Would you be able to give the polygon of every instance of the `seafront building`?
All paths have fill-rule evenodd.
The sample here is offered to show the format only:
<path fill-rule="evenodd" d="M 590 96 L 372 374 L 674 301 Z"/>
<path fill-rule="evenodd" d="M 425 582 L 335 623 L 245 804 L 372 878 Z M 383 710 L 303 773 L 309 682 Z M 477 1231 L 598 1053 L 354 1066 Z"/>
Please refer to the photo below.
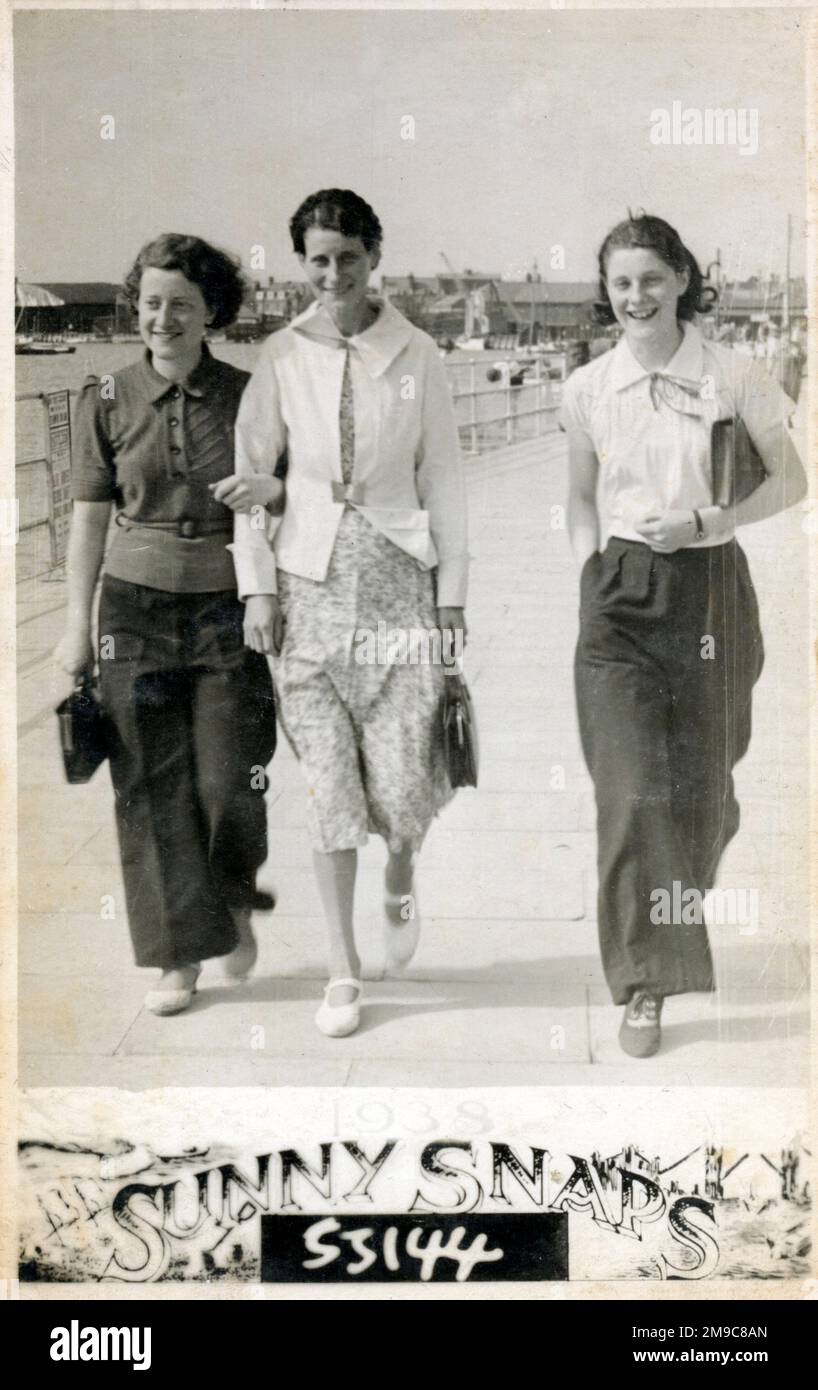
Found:
<path fill-rule="evenodd" d="M 506 280 L 498 275 L 480 275 L 467 270 L 461 275 L 422 277 L 409 276 L 383 277 L 383 291 L 401 312 L 437 337 L 474 333 L 487 334 L 493 338 L 514 339 L 522 345 L 531 345 L 547 338 L 581 337 L 590 338 L 594 335 L 593 302 L 597 293 L 596 284 L 589 282 L 545 282 L 535 273 L 524 280 Z"/>
<path fill-rule="evenodd" d="M 593 312 L 599 289 L 594 281 L 545 280 L 536 270 L 523 280 L 507 280 L 497 273 L 467 271 L 429 276 L 382 276 L 381 291 L 406 317 L 440 341 L 491 339 L 491 346 L 505 350 L 530 347 L 540 343 L 589 342 L 601 334 Z M 39 285 L 15 283 L 15 330 L 18 335 L 39 337 L 78 336 L 101 338 L 121 337 L 136 333 L 136 316 L 120 285 L 103 282 L 48 282 Z M 806 315 L 806 283 L 801 277 L 790 280 L 788 289 L 782 277 L 772 275 L 721 284 L 715 320 L 718 326 L 732 325 L 753 337 L 758 325 L 803 319 Z M 289 322 L 309 304 L 312 292 L 303 282 L 268 277 L 266 284 L 249 282 L 239 321 L 229 336 L 248 339 L 260 338 Z"/>
<path fill-rule="evenodd" d="M 17 281 L 15 285 L 15 332 L 20 335 L 47 336 L 71 334 L 102 337 L 128 334 L 132 329 L 132 309 L 121 285 L 104 282 L 48 282 L 33 286 Z"/>

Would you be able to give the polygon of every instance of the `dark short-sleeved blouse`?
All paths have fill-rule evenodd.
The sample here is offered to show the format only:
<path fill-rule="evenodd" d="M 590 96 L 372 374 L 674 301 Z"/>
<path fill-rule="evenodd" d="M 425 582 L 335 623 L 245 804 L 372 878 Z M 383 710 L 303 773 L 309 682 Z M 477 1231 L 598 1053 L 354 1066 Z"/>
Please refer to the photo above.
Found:
<path fill-rule="evenodd" d="M 226 547 L 232 537 L 232 512 L 214 499 L 207 486 L 234 472 L 234 426 L 240 399 L 250 374 L 216 359 L 204 345 L 201 359 L 193 373 L 183 383 L 172 383 L 155 371 L 149 354 L 113 376 L 91 377 L 84 386 L 77 406 L 72 467 L 72 496 L 75 501 L 114 502 L 124 525 L 116 527 L 104 568 L 109 575 L 135 583 L 176 592 L 206 592 L 236 587 L 232 559 Z"/>

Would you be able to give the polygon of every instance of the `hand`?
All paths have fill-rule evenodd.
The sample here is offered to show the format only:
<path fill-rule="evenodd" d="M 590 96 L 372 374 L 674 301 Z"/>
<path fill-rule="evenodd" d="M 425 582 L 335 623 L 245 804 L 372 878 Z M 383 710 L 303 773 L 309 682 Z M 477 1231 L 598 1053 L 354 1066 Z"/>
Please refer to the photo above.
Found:
<path fill-rule="evenodd" d="M 696 522 L 691 510 L 670 510 L 658 516 L 645 517 L 635 528 L 653 550 L 663 553 L 671 553 L 692 543 L 696 538 Z"/>
<path fill-rule="evenodd" d="M 443 635 L 442 656 L 451 662 L 452 657 L 456 658 L 460 656 L 466 645 L 467 631 L 464 609 L 460 607 L 437 607 L 438 625 Z M 458 642 L 457 632 L 462 634 Z M 446 633 L 452 634 L 447 638 Z"/>
<path fill-rule="evenodd" d="M 245 604 L 244 629 L 244 642 L 250 649 L 268 655 L 279 655 L 282 647 L 285 623 L 277 595 L 252 595 L 247 598 Z"/>
<path fill-rule="evenodd" d="M 283 495 L 284 486 L 281 481 L 268 474 L 249 473 L 239 475 L 235 474 L 221 480 L 217 483 L 208 485 L 214 499 L 230 508 L 233 512 L 249 513 L 256 507 L 268 508 Z"/>
<path fill-rule="evenodd" d="M 54 662 L 62 673 L 70 677 L 70 681 L 60 680 L 58 684 L 58 700 L 70 694 L 80 675 L 93 672 L 95 655 L 90 635 L 86 630 L 75 632 L 69 630 L 62 638 L 53 654 Z"/>
<path fill-rule="evenodd" d="M 90 634 L 85 630 L 76 632 L 69 629 L 60 641 L 53 654 L 54 661 L 60 669 L 75 678 L 85 671 L 93 670 L 95 656 Z"/>

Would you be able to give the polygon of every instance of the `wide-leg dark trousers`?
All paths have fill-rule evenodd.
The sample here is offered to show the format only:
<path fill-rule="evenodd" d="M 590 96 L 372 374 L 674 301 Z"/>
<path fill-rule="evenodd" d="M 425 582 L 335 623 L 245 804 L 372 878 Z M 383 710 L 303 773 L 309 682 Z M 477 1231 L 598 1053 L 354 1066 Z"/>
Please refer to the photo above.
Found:
<path fill-rule="evenodd" d="M 663 555 L 643 544 L 611 538 L 604 552 L 592 555 L 581 573 L 580 632 L 574 669 L 583 752 L 596 789 L 599 885 L 598 920 L 603 965 L 614 1002 L 625 1003 L 637 986 L 665 995 L 714 988 L 712 962 L 705 924 L 655 924 L 661 889 L 678 903 L 689 888 L 703 894 L 714 885 L 720 856 L 740 824 L 731 771 L 749 747 L 752 689 L 762 669 L 763 653 L 757 603 L 744 553 L 735 542 Z"/>
<path fill-rule="evenodd" d="M 99 614 L 101 694 L 114 728 L 110 761 L 129 924 L 137 964 L 166 970 L 230 952 L 239 940 L 229 908 L 263 904 L 255 888 L 256 872 L 266 857 L 265 769 L 275 750 L 276 732 L 272 685 L 267 659 L 244 647 L 242 633 L 243 608 L 234 591 L 179 595 L 104 577 Z"/>

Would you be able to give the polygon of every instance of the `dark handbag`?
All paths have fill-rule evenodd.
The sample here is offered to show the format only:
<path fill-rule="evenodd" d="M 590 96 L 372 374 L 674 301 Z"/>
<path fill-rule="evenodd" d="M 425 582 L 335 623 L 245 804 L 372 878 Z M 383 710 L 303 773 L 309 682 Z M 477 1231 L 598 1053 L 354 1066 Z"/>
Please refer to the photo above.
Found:
<path fill-rule="evenodd" d="M 752 494 L 768 476 L 762 460 L 742 420 L 738 417 L 716 420 L 711 428 L 711 452 L 713 503 L 723 508 L 734 506 Z"/>
<path fill-rule="evenodd" d="M 57 714 L 61 747 L 67 781 L 72 784 L 81 784 L 89 781 L 95 771 L 109 754 L 109 721 L 101 704 L 96 685 L 86 676 L 79 680 L 73 692 L 57 706 Z"/>
<path fill-rule="evenodd" d="M 477 728 L 471 698 L 465 682 L 460 675 L 446 674 L 441 706 L 442 716 L 444 755 L 449 780 L 452 787 L 477 786 L 479 754 Z"/>

